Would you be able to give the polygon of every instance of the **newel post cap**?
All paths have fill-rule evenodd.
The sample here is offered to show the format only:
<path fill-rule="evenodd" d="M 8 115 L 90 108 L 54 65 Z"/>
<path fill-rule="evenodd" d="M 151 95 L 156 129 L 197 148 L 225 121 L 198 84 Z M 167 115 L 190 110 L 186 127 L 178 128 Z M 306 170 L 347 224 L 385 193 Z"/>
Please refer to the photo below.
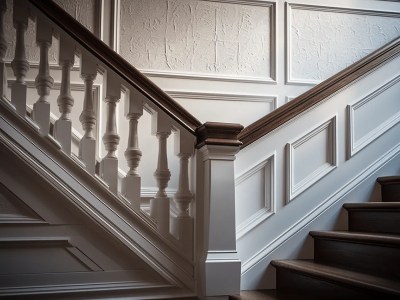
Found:
<path fill-rule="evenodd" d="M 198 149 L 206 145 L 236 146 L 241 146 L 242 142 L 238 138 L 239 133 L 243 130 L 243 126 L 239 124 L 232 123 L 207 122 L 202 125 L 196 129 L 197 141 L 196 148 Z"/>

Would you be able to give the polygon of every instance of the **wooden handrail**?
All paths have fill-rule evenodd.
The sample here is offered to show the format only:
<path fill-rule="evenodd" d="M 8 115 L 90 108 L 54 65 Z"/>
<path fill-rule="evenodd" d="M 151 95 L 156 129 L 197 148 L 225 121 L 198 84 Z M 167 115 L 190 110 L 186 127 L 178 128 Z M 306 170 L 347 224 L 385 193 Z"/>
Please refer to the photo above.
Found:
<path fill-rule="evenodd" d="M 132 86 L 136 88 L 162 110 L 177 122 L 193 134 L 194 134 L 196 129 L 203 124 L 191 114 L 139 71 L 114 51 L 56 4 L 52 1 L 32 0 L 28 1 L 60 28 L 64 31 L 80 44 L 80 46 L 100 60 L 105 66 L 113 71 Z"/>
<path fill-rule="evenodd" d="M 243 142 L 242 148 L 247 146 L 304 112 L 308 109 L 321 102 L 341 89 L 349 85 L 364 75 L 386 62 L 392 59 L 400 53 L 400 37 L 391 42 L 333 76 L 286 104 L 281 106 L 264 117 L 246 127 L 238 136 L 239 140 Z"/>

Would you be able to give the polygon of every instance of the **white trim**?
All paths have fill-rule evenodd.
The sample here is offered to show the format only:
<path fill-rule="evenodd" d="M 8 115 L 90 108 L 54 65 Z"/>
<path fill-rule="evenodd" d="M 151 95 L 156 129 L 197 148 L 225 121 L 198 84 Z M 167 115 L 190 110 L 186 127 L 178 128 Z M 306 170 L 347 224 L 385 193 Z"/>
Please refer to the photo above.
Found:
<path fill-rule="evenodd" d="M 286 177 L 287 199 L 287 204 L 307 189 L 320 180 L 337 167 L 337 114 L 327 121 L 316 127 L 293 142 L 286 143 Z M 330 155 L 327 162 L 322 165 L 295 185 L 294 182 L 294 164 L 296 163 L 294 159 L 294 150 L 324 130 L 328 130 L 328 138 L 330 138 L 329 143 L 330 148 L 328 152 Z"/>
<path fill-rule="evenodd" d="M 332 207 L 338 202 L 340 201 L 365 181 L 374 173 L 382 167 L 397 155 L 400 153 L 400 143 L 399 143 L 384 154 L 351 179 L 342 187 L 329 196 L 310 212 L 273 240 L 246 261 L 242 263 L 242 276 L 248 272 L 265 258 L 280 247 L 284 243 L 288 240 L 293 237 L 307 226 L 314 221 L 322 214 Z"/>
<path fill-rule="evenodd" d="M 301 85 L 316 85 L 320 83 L 325 80 L 320 80 L 301 78 L 293 78 L 291 73 L 292 69 L 291 55 L 292 51 L 291 42 L 292 32 L 291 28 L 292 26 L 291 22 L 292 10 L 297 9 L 313 11 L 317 11 L 338 13 L 351 14 L 373 16 L 385 17 L 400 18 L 400 12 L 395 12 L 381 11 L 364 9 L 348 8 L 339 7 L 321 6 L 286 2 L 285 23 L 286 49 L 285 53 L 286 63 L 285 62 L 286 67 L 285 82 L 286 84 Z"/>
<path fill-rule="evenodd" d="M 263 102 L 272 104 L 272 109 L 276 109 L 277 105 L 277 96 L 265 95 L 238 94 L 230 94 L 214 93 L 204 92 L 182 91 L 166 91 L 168 95 L 175 99 L 182 99 L 199 100 L 222 101 L 231 101 L 254 102 Z"/>
<path fill-rule="evenodd" d="M 236 177 L 235 182 L 235 186 L 239 185 L 259 171 L 263 169 L 264 174 L 269 176 L 269 180 L 264 182 L 264 207 L 255 213 L 239 224 L 236 228 L 236 239 L 238 240 L 249 232 L 267 219 L 275 213 L 275 204 L 276 200 L 275 193 L 276 188 L 275 187 L 276 178 L 275 165 L 275 159 L 276 153 L 274 153 L 266 156 L 262 161 L 257 163 L 249 168 L 240 175 Z"/>
<path fill-rule="evenodd" d="M 365 97 L 361 99 L 351 103 L 347 107 L 347 116 L 348 120 L 347 124 L 348 136 L 347 150 L 348 150 L 347 158 L 349 159 L 361 150 L 378 138 L 395 125 L 400 121 L 400 111 L 396 113 L 390 118 L 382 123 L 377 127 L 372 130 L 357 141 L 355 139 L 355 111 L 363 106 L 390 88 L 397 84 L 400 80 L 400 75 L 399 75 L 384 84 L 376 90 Z"/>

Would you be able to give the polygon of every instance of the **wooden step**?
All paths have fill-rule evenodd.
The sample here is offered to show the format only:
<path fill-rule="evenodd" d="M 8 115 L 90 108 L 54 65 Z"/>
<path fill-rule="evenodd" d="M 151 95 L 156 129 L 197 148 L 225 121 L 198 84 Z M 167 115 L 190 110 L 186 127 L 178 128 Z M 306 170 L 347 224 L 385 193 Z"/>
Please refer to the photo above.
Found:
<path fill-rule="evenodd" d="M 380 183 L 381 187 L 381 192 L 382 202 L 399 202 L 400 200 L 400 176 L 387 176 L 385 177 L 381 177 L 377 178 L 377 182 Z"/>
<path fill-rule="evenodd" d="M 348 212 L 348 221 L 349 231 L 356 232 L 384 233 L 393 234 L 400 234 L 400 202 L 369 202 L 365 203 L 349 203 L 342 205 Z"/>
<path fill-rule="evenodd" d="M 277 270 L 277 283 L 278 299 L 322 299 L 326 300 L 335 299 L 356 299 L 356 297 L 362 297 L 362 299 L 399 299 L 400 295 L 400 286 L 398 282 L 388 279 L 342 269 L 330 266 L 319 264 L 313 261 L 303 260 L 286 260 L 284 261 L 273 261 L 272 264 Z"/>
<path fill-rule="evenodd" d="M 314 260 L 318 263 L 330 265 L 343 268 L 354 271 L 377 275 L 378 276 L 400 280 L 400 274 L 399 270 L 400 262 L 400 236 L 396 235 L 365 233 L 326 231 L 313 231 L 309 233 L 314 239 Z"/>

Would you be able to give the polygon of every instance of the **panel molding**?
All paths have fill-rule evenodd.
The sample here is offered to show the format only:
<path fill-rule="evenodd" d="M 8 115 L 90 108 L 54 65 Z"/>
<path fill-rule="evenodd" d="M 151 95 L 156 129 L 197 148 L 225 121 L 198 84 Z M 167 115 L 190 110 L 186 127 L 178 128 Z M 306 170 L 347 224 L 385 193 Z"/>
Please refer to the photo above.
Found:
<path fill-rule="evenodd" d="M 270 103 L 273 109 L 277 109 L 277 96 L 265 95 L 238 94 L 233 94 L 211 93 L 207 92 L 179 91 L 174 91 L 166 91 L 168 95 L 175 99 L 182 99 L 199 100 L 222 101 L 230 101 L 253 102 L 261 102 Z"/>
<path fill-rule="evenodd" d="M 301 4 L 286 2 L 285 9 L 285 25 L 286 47 L 285 56 L 286 66 L 285 83 L 295 85 L 316 85 L 322 82 L 324 80 L 317 80 L 302 78 L 293 78 L 291 73 L 292 67 L 291 54 L 293 50 L 291 41 L 292 33 L 292 24 L 291 22 L 292 10 L 295 9 L 313 11 L 330 12 L 334 13 L 351 14 L 371 16 L 388 17 L 396 18 L 400 18 L 400 13 L 396 12 L 381 11 L 364 9 L 348 8 L 342 7 L 324 6 L 304 4 Z"/>
<path fill-rule="evenodd" d="M 316 207 L 269 243 L 248 259 L 242 263 L 242 276 L 248 272 L 259 263 L 260 263 L 269 255 L 275 251 L 287 241 L 296 235 L 300 231 L 317 219 L 321 214 L 325 212 L 345 197 L 359 186 L 387 163 L 400 154 L 400 143 L 388 150 L 388 151 L 357 174 L 343 186 L 334 192 L 325 199 Z"/>
<path fill-rule="evenodd" d="M 235 182 L 236 187 L 254 175 L 258 172 L 262 170 L 264 174 L 264 179 L 265 179 L 263 187 L 264 201 L 264 207 L 249 217 L 238 225 L 236 229 L 236 239 L 238 240 L 249 232 L 267 219 L 275 213 L 275 203 L 276 199 L 275 194 L 275 158 L 276 154 L 275 153 L 268 155 L 261 161 L 255 164 L 236 177 Z"/>
<path fill-rule="evenodd" d="M 285 148 L 286 154 L 286 176 L 287 198 L 287 204 L 329 173 L 337 167 L 337 115 L 334 115 L 332 118 L 304 134 L 299 138 L 292 142 L 287 143 Z M 323 131 L 328 130 L 328 149 L 326 149 L 328 156 L 328 161 L 316 169 L 310 174 L 309 174 L 298 183 L 294 184 L 294 173 L 296 161 L 294 157 L 295 151 L 296 149 Z"/>
<path fill-rule="evenodd" d="M 349 159 L 368 145 L 378 138 L 395 125 L 400 122 L 400 111 L 395 114 L 389 119 L 386 120 L 367 134 L 365 135 L 358 141 L 355 140 L 355 120 L 356 118 L 355 113 L 357 109 L 359 109 L 393 86 L 400 82 L 400 75 L 399 75 L 384 84 L 376 90 L 365 97 L 361 99 L 347 105 L 347 120 L 348 118 L 347 127 L 347 135 L 348 139 L 347 148 L 347 159 Z"/>
<path fill-rule="evenodd" d="M 206 80 L 213 81 L 221 81 L 245 83 L 260 83 L 277 84 L 277 24 L 276 11 L 277 7 L 276 2 L 272 2 L 260 0 L 202 0 L 204 1 L 228 4 L 235 4 L 253 6 L 266 7 L 270 8 L 270 66 L 270 76 L 241 76 L 237 74 L 217 74 L 201 72 L 171 71 L 152 69 L 148 69 L 138 68 L 143 74 L 152 77 L 184 79 Z M 114 39 L 117 44 L 116 47 L 119 50 L 116 52 L 120 54 L 120 37 L 118 40 Z M 119 10 L 117 15 L 121 15 L 121 4 L 115 8 Z M 114 20 L 114 24 L 120 25 L 120 21 Z M 115 32 L 120 36 L 120 27 Z"/>

